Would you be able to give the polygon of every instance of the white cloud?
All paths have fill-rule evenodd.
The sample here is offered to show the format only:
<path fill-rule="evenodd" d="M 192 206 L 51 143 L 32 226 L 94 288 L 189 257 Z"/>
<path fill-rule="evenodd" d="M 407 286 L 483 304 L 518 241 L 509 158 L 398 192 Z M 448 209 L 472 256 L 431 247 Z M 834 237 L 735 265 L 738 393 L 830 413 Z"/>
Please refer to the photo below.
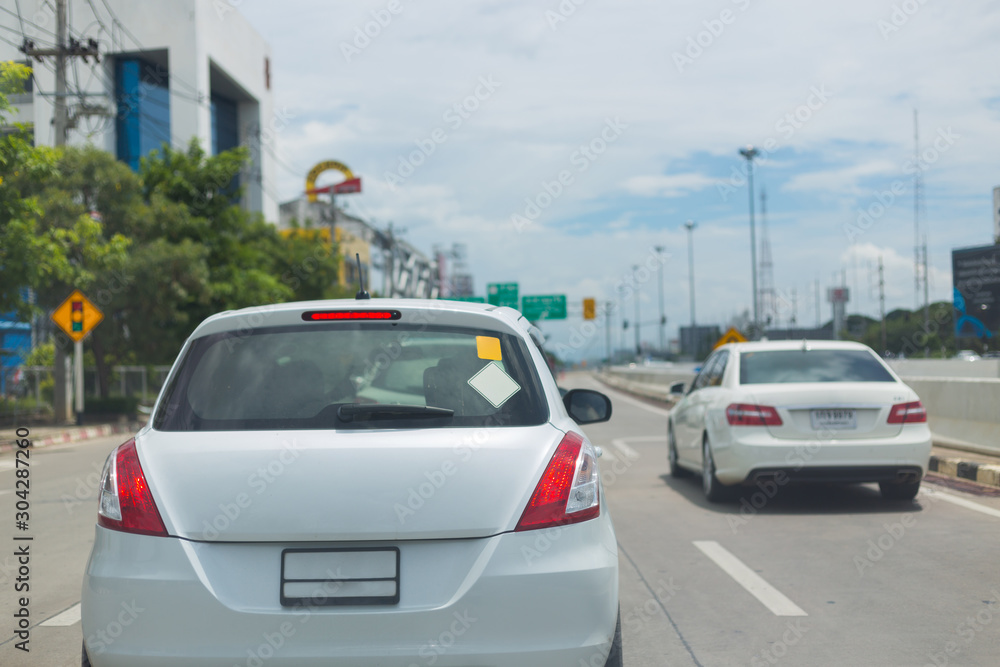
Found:
<path fill-rule="evenodd" d="M 688 174 L 635 176 L 626 180 L 624 187 L 630 193 L 646 197 L 655 197 L 674 198 L 715 185 L 717 179 L 713 179 L 699 173 L 686 173 Z"/>
<path fill-rule="evenodd" d="M 816 191 L 834 193 L 862 193 L 862 188 L 857 184 L 860 179 L 873 176 L 903 176 L 902 165 L 886 160 L 878 159 L 842 168 L 810 172 L 794 176 L 782 186 L 783 190 L 791 192 L 801 192 Z"/>
<path fill-rule="evenodd" d="M 434 243 L 466 242 L 477 285 L 516 278 L 531 292 L 606 297 L 643 248 L 665 244 L 675 256 L 665 269 L 669 326 L 688 322 L 685 218 L 699 220 L 695 246 L 699 321 L 722 321 L 750 304 L 746 185 L 734 186 L 737 195 L 715 197 L 714 186 L 743 165 L 735 149 L 748 143 L 780 147 L 758 170 L 758 186 L 767 185 L 776 287 L 797 294 L 800 322 L 814 320 L 816 280 L 825 288 L 848 269 L 859 307 L 872 312 L 866 273 L 876 251 L 885 258 L 888 307 L 913 307 L 912 228 L 910 189 L 860 238 L 851 257 L 844 228 L 873 203 L 873 184 L 901 179 L 910 187 L 905 165 L 913 153 L 912 109 L 919 108 L 922 147 L 932 146 L 942 128 L 961 137 L 926 170 L 923 228 L 930 246 L 932 301 L 950 297 L 950 247 L 990 242 L 990 192 L 1000 181 L 996 165 L 1000 82 L 983 74 L 983 63 L 1000 62 L 1000 6 L 993 0 L 925 4 L 897 30 L 883 35 L 878 22 L 890 19 L 893 4 L 856 0 L 822 4 L 780 0 L 768 2 L 586 2 L 552 30 L 545 15 L 558 1 L 509 0 L 474 3 L 402 0 L 403 10 L 349 63 L 338 51 L 385 3 L 329 3 L 324 0 L 291 0 L 285 3 L 242 3 L 240 10 L 272 45 L 276 104 L 298 115 L 277 140 L 283 161 L 302 174 L 321 159 L 341 159 L 365 180 L 365 193 L 349 200 L 380 222 L 407 228 L 407 239 L 429 252 Z M 520 234 L 509 219 L 571 163 L 571 155 L 599 135 L 606 120 L 619 116 L 629 127 Z M 384 185 L 384 175 L 437 127 L 449 129 L 446 141 L 394 192 Z M 442 114 L 474 90 L 483 75 L 503 83 L 458 129 L 448 128 Z M 283 168 L 269 188 L 290 198 L 302 191 L 300 177 Z M 699 56 L 679 73 L 672 54 L 685 51 L 690 39 L 704 43 Z M 701 35 L 725 8 L 737 17 L 718 34 Z M 652 285 L 639 305 L 659 302 Z"/>

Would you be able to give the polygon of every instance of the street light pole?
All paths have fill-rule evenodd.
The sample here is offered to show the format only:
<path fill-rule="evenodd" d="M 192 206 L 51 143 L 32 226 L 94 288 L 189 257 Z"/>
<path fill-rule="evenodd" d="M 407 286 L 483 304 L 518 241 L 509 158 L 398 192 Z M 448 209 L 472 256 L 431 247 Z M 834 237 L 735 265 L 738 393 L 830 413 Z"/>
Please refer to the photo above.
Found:
<path fill-rule="evenodd" d="M 757 338 L 759 334 L 759 323 L 757 277 L 756 249 L 754 211 L 753 163 L 753 159 L 759 155 L 759 151 L 750 144 L 746 147 L 739 150 L 740 154 L 747 160 L 748 168 L 749 213 L 750 219 L 751 249 L 752 275 L 753 303 L 753 337 Z"/>
<path fill-rule="evenodd" d="M 694 354 L 696 358 L 700 351 L 697 344 L 698 338 L 696 334 L 695 299 L 693 252 L 693 231 L 696 226 L 696 222 L 692 220 L 687 220 L 684 225 L 688 232 L 689 241 L 688 245 L 689 255 L 689 281 L 690 303 L 691 327 L 691 339 L 694 343 Z"/>
<path fill-rule="evenodd" d="M 609 300 L 605 302 L 605 317 L 606 339 L 606 357 L 607 359 L 606 366 L 609 367 L 613 364 L 611 338 L 612 314 L 612 302 Z"/>
<path fill-rule="evenodd" d="M 638 283 L 636 283 L 636 289 L 634 293 L 635 305 L 635 329 L 636 351 L 636 356 L 641 355 L 640 332 L 640 308 Z M 634 264 L 633 269 L 633 278 L 638 274 L 639 266 Z"/>
<path fill-rule="evenodd" d="M 622 321 L 620 341 L 620 348 L 625 355 L 627 348 L 626 340 L 627 326 L 626 314 L 624 308 L 624 294 L 619 291 L 618 300 L 619 307 L 617 308 L 621 315 Z"/>
<path fill-rule="evenodd" d="M 658 271 L 660 275 L 659 293 L 660 317 L 660 350 L 662 355 L 666 358 L 666 348 L 665 335 L 666 321 L 664 301 L 664 274 L 663 270 L 664 264 L 661 257 L 661 261 L 659 265 Z M 655 250 L 660 256 L 665 252 L 665 246 L 655 246 Z"/>

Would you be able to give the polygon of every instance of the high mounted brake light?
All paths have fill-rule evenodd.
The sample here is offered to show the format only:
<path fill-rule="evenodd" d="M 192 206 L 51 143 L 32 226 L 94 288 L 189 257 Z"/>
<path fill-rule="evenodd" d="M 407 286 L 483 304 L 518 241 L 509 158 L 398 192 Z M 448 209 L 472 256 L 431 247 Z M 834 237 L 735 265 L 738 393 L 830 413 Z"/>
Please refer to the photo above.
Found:
<path fill-rule="evenodd" d="M 401 319 L 401 312 L 396 310 L 370 311 L 348 310 L 350 311 L 309 311 L 302 314 L 303 321 L 329 321 L 358 320 L 397 320 Z"/>

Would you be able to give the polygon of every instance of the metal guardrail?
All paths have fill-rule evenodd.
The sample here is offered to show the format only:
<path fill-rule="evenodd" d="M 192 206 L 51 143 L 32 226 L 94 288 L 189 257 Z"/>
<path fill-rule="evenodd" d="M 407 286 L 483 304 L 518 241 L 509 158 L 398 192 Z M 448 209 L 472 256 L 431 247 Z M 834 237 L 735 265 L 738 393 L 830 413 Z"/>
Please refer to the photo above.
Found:
<path fill-rule="evenodd" d="M 5 389 L 0 399 L 0 421 L 13 419 L 20 423 L 40 423 L 53 414 L 54 368 L 47 366 L 22 366 L 1 369 L 0 385 Z M 148 366 L 130 365 L 119 365 L 111 368 L 110 381 L 110 392 L 112 396 L 129 397 L 138 396 L 141 403 L 148 404 L 155 400 L 170 369 L 167 365 Z M 91 397 L 99 395 L 96 367 L 84 368 L 84 384 L 86 395 Z"/>

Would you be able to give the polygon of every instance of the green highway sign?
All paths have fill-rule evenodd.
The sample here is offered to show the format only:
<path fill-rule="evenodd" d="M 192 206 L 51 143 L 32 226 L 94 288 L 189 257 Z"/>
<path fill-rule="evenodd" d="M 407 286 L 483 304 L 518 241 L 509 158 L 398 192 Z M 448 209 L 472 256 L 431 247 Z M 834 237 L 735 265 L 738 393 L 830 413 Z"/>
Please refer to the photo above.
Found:
<path fill-rule="evenodd" d="M 492 305 L 497 306 L 506 306 L 517 309 L 518 305 L 518 283 L 491 283 L 487 285 L 487 302 Z"/>
<path fill-rule="evenodd" d="M 540 320 L 567 319 L 566 295 L 545 295 L 543 296 L 524 296 L 522 299 L 522 306 L 521 311 L 528 320 L 535 321 Z"/>

